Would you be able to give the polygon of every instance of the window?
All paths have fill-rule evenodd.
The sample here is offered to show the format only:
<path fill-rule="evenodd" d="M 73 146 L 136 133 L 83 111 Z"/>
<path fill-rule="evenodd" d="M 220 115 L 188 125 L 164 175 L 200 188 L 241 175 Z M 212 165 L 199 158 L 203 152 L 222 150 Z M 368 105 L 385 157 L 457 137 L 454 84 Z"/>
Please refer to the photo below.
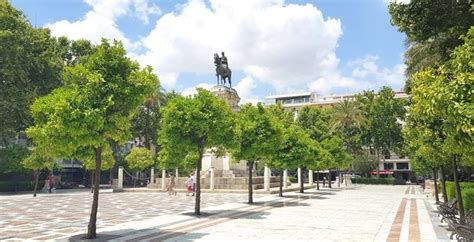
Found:
<path fill-rule="evenodd" d="M 394 166 L 394 164 L 392 163 L 384 163 L 384 170 L 393 170 Z"/>
<path fill-rule="evenodd" d="M 402 162 L 404 163 L 397 163 L 397 170 L 408 170 L 409 168 L 409 166 L 407 162 Z"/>

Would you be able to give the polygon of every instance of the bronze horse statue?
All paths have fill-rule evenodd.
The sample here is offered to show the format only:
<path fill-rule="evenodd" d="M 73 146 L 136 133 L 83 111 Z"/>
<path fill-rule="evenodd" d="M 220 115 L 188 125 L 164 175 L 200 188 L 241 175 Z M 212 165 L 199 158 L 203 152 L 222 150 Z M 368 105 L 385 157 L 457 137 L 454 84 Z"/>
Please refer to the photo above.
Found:
<path fill-rule="evenodd" d="M 217 83 L 219 85 L 225 85 L 226 83 L 226 79 L 228 80 L 230 88 L 232 86 L 231 83 L 231 77 L 232 73 L 230 68 L 228 66 L 227 58 L 224 54 L 224 52 L 222 52 L 222 57 L 220 57 L 216 52 L 214 55 L 214 63 L 216 67 L 216 71 Z"/>

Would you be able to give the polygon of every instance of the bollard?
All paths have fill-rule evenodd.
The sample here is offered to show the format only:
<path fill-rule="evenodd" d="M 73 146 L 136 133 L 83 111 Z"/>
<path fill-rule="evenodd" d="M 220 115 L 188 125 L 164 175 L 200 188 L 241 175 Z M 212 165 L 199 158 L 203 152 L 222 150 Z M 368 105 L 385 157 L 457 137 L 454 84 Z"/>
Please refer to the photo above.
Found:
<path fill-rule="evenodd" d="M 283 178 L 284 182 L 283 187 L 285 188 L 289 187 L 287 186 L 288 176 L 288 171 L 289 170 L 285 169 L 283 174 Z"/>
<path fill-rule="evenodd" d="M 118 173 L 118 184 L 117 188 L 119 189 L 123 189 L 123 167 L 121 166 L 119 166 Z"/>
<path fill-rule="evenodd" d="M 300 168 L 298 168 L 298 187 L 300 187 L 302 182 L 302 169 Z"/>
<path fill-rule="evenodd" d="M 309 185 L 312 186 L 313 186 L 313 170 L 309 170 L 308 173 Z"/>
<path fill-rule="evenodd" d="M 154 184 L 155 182 L 154 171 L 154 167 L 152 167 L 150 171 L 150 184 Z"/>
<path fill-rule="evenodd" d="M 210 172 L 210 190 L 213 191 L 214 189 L 214 167 L 211 167 Z"/>
<path fill-rule="evenodd" d="M 264 189 L 265 191 L 269 191 L 270 189 L 270 182 L 271 170 L 266 166 L 265 165 L 264 172 Z"/>

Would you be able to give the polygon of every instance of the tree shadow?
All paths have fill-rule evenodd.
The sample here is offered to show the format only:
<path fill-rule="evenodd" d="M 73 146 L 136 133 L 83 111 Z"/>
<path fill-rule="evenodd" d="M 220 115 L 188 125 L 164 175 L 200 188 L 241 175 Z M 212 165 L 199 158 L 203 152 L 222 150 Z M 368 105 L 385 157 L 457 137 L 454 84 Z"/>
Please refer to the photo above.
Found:
<path fill-rule="evenodd" d="M 316 199 L 320 200 L 327 199 L 329 198 L 322 196 L 325 195 L 335 195 L 333 194 L 321 194 L 306 192 L 307 193 L 299 194 L 286 195 L 283 197 L 288 198 L 294 198 L 306 200 L 309 199 Z"/>
<path fill-rule="evenodd" d="M 181 213 L 181 215 L 183 215 L 198 218 L 208 218 L 219 219 L 223 218 L 232 219 L 239 219 L 243 218 L 248 219 L 264 219 L 266 215 L 270 214 L 267 212 L 261 211 L 257 211 L 235 210 L 213 210 L 211 211 L 207 211 L 203 212 L 202 211 L 200 215 L 195 215 L 194 212 L 189 212 Z"/>
<path fill-rule="evenodd" d="M 310 195 L 316 196 L 316 195 L 320 196 L 331 195 L 337 195 L 336 192 L 330 191 L 324 191 L 318 190 L 320 191 L 306 191 L 305 193 L 301 193 L 301 195 L 307 194 Z"/>
<path fill-rule="evenodd" d="M 275 208 L 282 207 L 287 207 L 306 206 L 310 206 L 306 203 L 300 202 L 281 201 L 281 202 L 274 203 L 264 202 L 256 202 L 250 205 L 256 206 L 269 207 Z M 307 199 L 307 198 L 295 196 L 293 195 L 288 195 L 290 196 L 285 196 L 285 198 L 292 198 Z"/>
<path fill-rule="evenodd" d="M 170 239 L 182 241 L 193 241 L 200 238 L 204 237 L 208 233 L 200 233 L 192 232 L 188 230 L 180 231 L 166 230 L 162 230 L 159 228 L 164 226 L 150 228 L 137 230 L 133 229 L 123 229 L 119 230 L 109 231 L 98 233 L 96 239 L 85 239 L 86 234 L 81 234 L 75 235 L 69 238 L 68 237 L 68 241 L 75 241 L 73 242 L 85 241 L 83 242 L 90 241 L 98 242 L 107 241 L 162 241 Z M 178 237 L 186 236 L 186 238 L 178 238 Z"/>

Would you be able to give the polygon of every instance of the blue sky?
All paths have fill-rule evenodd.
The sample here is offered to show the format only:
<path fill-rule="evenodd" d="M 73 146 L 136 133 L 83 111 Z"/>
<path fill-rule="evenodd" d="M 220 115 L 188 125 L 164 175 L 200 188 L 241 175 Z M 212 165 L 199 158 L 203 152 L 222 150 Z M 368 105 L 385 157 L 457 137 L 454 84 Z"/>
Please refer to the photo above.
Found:
<path fill-rule="evenodd" d="M 214 68 L 212 64 L 212 56 L 214 52 L 226 51 L 233 74 L 233 84 L 245 102 L 262 101 L 266 95 L 280 93 L 312 91 L 322 94 L 355 92 L 367 89 L 377 89 L 386 84 L 400 90 L 404 83 L 403 44 L 405 36 L 397 31 L 390 23 L 386 0 L 346 0 L 282 1 L 278 0 L 260 1 L 191 0 L 187 1 L 117 0 L 113 1 L 87 0 L 12 0 L 12 4 L 25 13 L 33 25 L 40 27 L 49 27 L 54 35 L 65 35 L 73 39 L 84 38 L 97 42 L 101 37 L 122 39 L 130 55 L 141 63 L 153 66 L 162 81 L 164 88 L 191 94 L 195 86 L 207 88 L 215 84 Z"/>

